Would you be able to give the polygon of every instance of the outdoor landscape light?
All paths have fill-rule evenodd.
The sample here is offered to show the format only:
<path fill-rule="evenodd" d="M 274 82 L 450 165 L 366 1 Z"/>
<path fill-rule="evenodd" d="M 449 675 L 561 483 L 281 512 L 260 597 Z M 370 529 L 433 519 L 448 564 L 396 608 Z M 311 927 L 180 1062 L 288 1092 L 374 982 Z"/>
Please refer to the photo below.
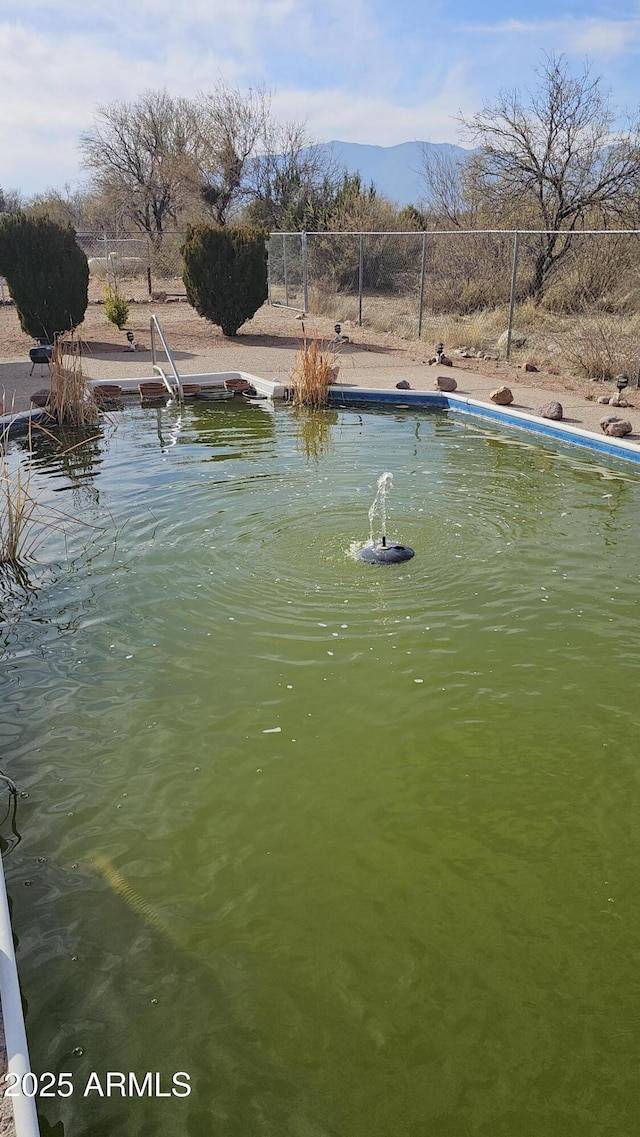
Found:
<path fill-rule="evenodd" d="M 437 355 L 439 355 L 443 354 L 444 350 L 444 343 L 440 342 L 435 344 L 435 351 Z"/>
<path fill-rule="evenodd" d="M 341 335 L 341 324 L 337 323 L 334 326 L 334 330 L 337 336 L 340 337 Z"/>
<path fill-rule="evenodd" d="M 129 350 L 135 351 L 134 332 L 130 330 L 126 332 L 126 336 L 130 346 Z"/>
<path fill-rule="evenodd" d="M 629 380 L 627 374 L 621 374 L 616 377 L 616 384 L 620 395 L 624 389 L 628 386 Z"/>

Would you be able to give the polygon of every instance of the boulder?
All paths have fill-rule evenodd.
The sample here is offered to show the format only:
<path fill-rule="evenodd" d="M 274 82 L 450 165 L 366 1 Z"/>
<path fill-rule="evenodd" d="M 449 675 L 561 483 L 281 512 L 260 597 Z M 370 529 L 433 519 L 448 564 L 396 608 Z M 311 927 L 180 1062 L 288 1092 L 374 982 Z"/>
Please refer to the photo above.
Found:
<path fill-rule="evenodd" d="M 492 391 L 489 397 L 495 403 L 499 405 L 509 405 L 513 402 L 514 398 L 512 391 L 507 386 L 503 386 Z"/>
<path fill-rule="evenodd" d="M 524 365 L 524 371 L 532 373 L 537 373 L 538 369 L 536 365 L 530 362 L 526 362 Z"/>
<path fill-rule="evenodd" d="M 445 392 L 454 392 L 457 388 L 457 381 L 451 376 L 438 375 L 435 380 L 434 385 L 436 389 Z"/>
<path fill-rule="evenodd" d="M 510 343 L 511 348 L 520 348 L 524 347 L 527 341 L 527 337 L 525 333 L 514 329 L 512 329 Z M 504 331 L 499 337 L 497 343 L 498 349 L 506 349 L 508 337 L 508 331 Z"/>
<path fill-rule="evenodd" d="M 563 408 L 561 404 L 555 400 L 551 400 L 540 407 L 537 412 L 540 417 L 553 420 L 562 420 L 563 416 Z"/>
<path fill-rule="evenodd" d="M 410 383 L 406 380 L 400 380 L 396 385 L 396 389 L 405 390 L 410 389 Z"/>
<path fill-rule="evenodd" d="M 616 416 L 610 416 L 601 420 L 601 426 L 605 434 L 615 437 L 622 437 L 631 433 L 632 429 L 631 423 L 627 420 L 622 419 Z"/>
<path fill-rule="evenodd" d="M 624 397 L 621 391 L 617 391 L 614 395 L 609 398 L 609 405 L 617 407 L 627 408 L 628 407 L 633 406 L 633 404 L 629 403 Z"/>

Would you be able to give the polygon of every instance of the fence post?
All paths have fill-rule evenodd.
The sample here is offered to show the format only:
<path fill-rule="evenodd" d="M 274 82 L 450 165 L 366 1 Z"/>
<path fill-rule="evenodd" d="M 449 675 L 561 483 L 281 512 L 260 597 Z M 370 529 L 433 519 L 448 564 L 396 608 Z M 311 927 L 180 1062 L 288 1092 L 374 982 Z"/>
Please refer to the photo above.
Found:
<path fill-rule="evenodd" d="M 421 337 L 424 297 L 426 258 L 426 232 L 423 232 L 422 239 L 421 271 L 420 280 L 419 308 L 418 319 L 418 340 Z"/>
<path fill-rule="evenodd" d="M 285 306 L 289 306 L 288 270 L 286 247 L 286 233 L 283 237 L 283 273 L 284 279 L 285 301 Z"/>
<path fill-rule="evenodd" d="M 268 240 L 266 243 L 267 251 L 267 285 L 268 291 L 267 298 L 267 302 L 270 306 L 272 303 L 272 290 L 271 267 L 271 253 L 273 242 L 272 235 L 270 232 Z"/>
<path fill-rule="evenodd" d="M 152 270 L 151 266 L 152 262 L 152 248 L 150 239 L 148 236 L 146 240 L 147 250 L 147 265 L 146 269 L 148 292 L 149 299 L 151 299 L 153 294 L 152 281 Z"/>
<path fill-rule="evenodd" d="M 363 233 L 359 233 L 359 282 L 358 286 L 359 308 L 359 315 L 358 320 L 359 326 L 362 326 L 362 312 L 363 290 L 363 273 L 364 267 L 363 244 Z"/>
<path fill-rule="evenodd" d="M 514 238 L 513 255 L 510 294 L 509 311 L 506 350 L 505 355 L 507 362 L 510 358 L 511 340 L 512 334 L 516 284 L 518 261 L 519 232 L 515 231 Z"/>
<path fill-rule="evenodd" d="M 307 237 L 306 230 L 301 233 L 302 255 L 303 290 L 303 312 L 308 315 L 308 260 Z"/>

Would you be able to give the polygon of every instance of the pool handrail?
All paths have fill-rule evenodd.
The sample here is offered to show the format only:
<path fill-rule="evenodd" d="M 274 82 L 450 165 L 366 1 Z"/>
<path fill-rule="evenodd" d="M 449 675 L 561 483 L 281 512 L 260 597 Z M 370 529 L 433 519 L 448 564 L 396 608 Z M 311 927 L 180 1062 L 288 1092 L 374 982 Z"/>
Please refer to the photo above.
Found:
<path fill-rule="evenodd" d="M 184 402 L 184 397 L 181 378 L 163 332 L 161 325 L 156 315 L 152 314 L 150 318 L 150 333 L 153 370 L 159 374 L 173 397 L 177 396 L 180 402 Z M 175 390 L 173 390 L 166 374 L 163 369 L 157 362 L 155 336 L 156 332 L 159 337 L 169 365 L 175 384 Z"/>

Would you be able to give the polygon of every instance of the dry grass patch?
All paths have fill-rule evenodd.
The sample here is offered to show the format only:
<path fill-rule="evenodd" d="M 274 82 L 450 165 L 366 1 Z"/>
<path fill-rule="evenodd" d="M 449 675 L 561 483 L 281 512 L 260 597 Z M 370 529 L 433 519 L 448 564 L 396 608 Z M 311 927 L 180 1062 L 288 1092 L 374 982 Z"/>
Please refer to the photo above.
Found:
<path fill-rule="evenodd" d="M 76 426 L 88 426 L 96 423 L 99 417 L 99 408 L 91 387 L 83 375 L 81 341 L 74 335 L 64 341 L 59 338 L 54 347 L 51 359 L 51 399 L 52 409 L 58 423 Z"/>
<path fill-rule="evenodd" d="M 293 390 L 293 402 L 295 406 L 317 408 L 323 407 L 327 402 L 329 386 L 337 381 L 338 369 L 336 353 L 330 349 L 328 345 L 318 340 L 317 334 L 308 340 L 303 326 L 303 340 L 302 345 L 295 359 L 291 374 Z"/>

